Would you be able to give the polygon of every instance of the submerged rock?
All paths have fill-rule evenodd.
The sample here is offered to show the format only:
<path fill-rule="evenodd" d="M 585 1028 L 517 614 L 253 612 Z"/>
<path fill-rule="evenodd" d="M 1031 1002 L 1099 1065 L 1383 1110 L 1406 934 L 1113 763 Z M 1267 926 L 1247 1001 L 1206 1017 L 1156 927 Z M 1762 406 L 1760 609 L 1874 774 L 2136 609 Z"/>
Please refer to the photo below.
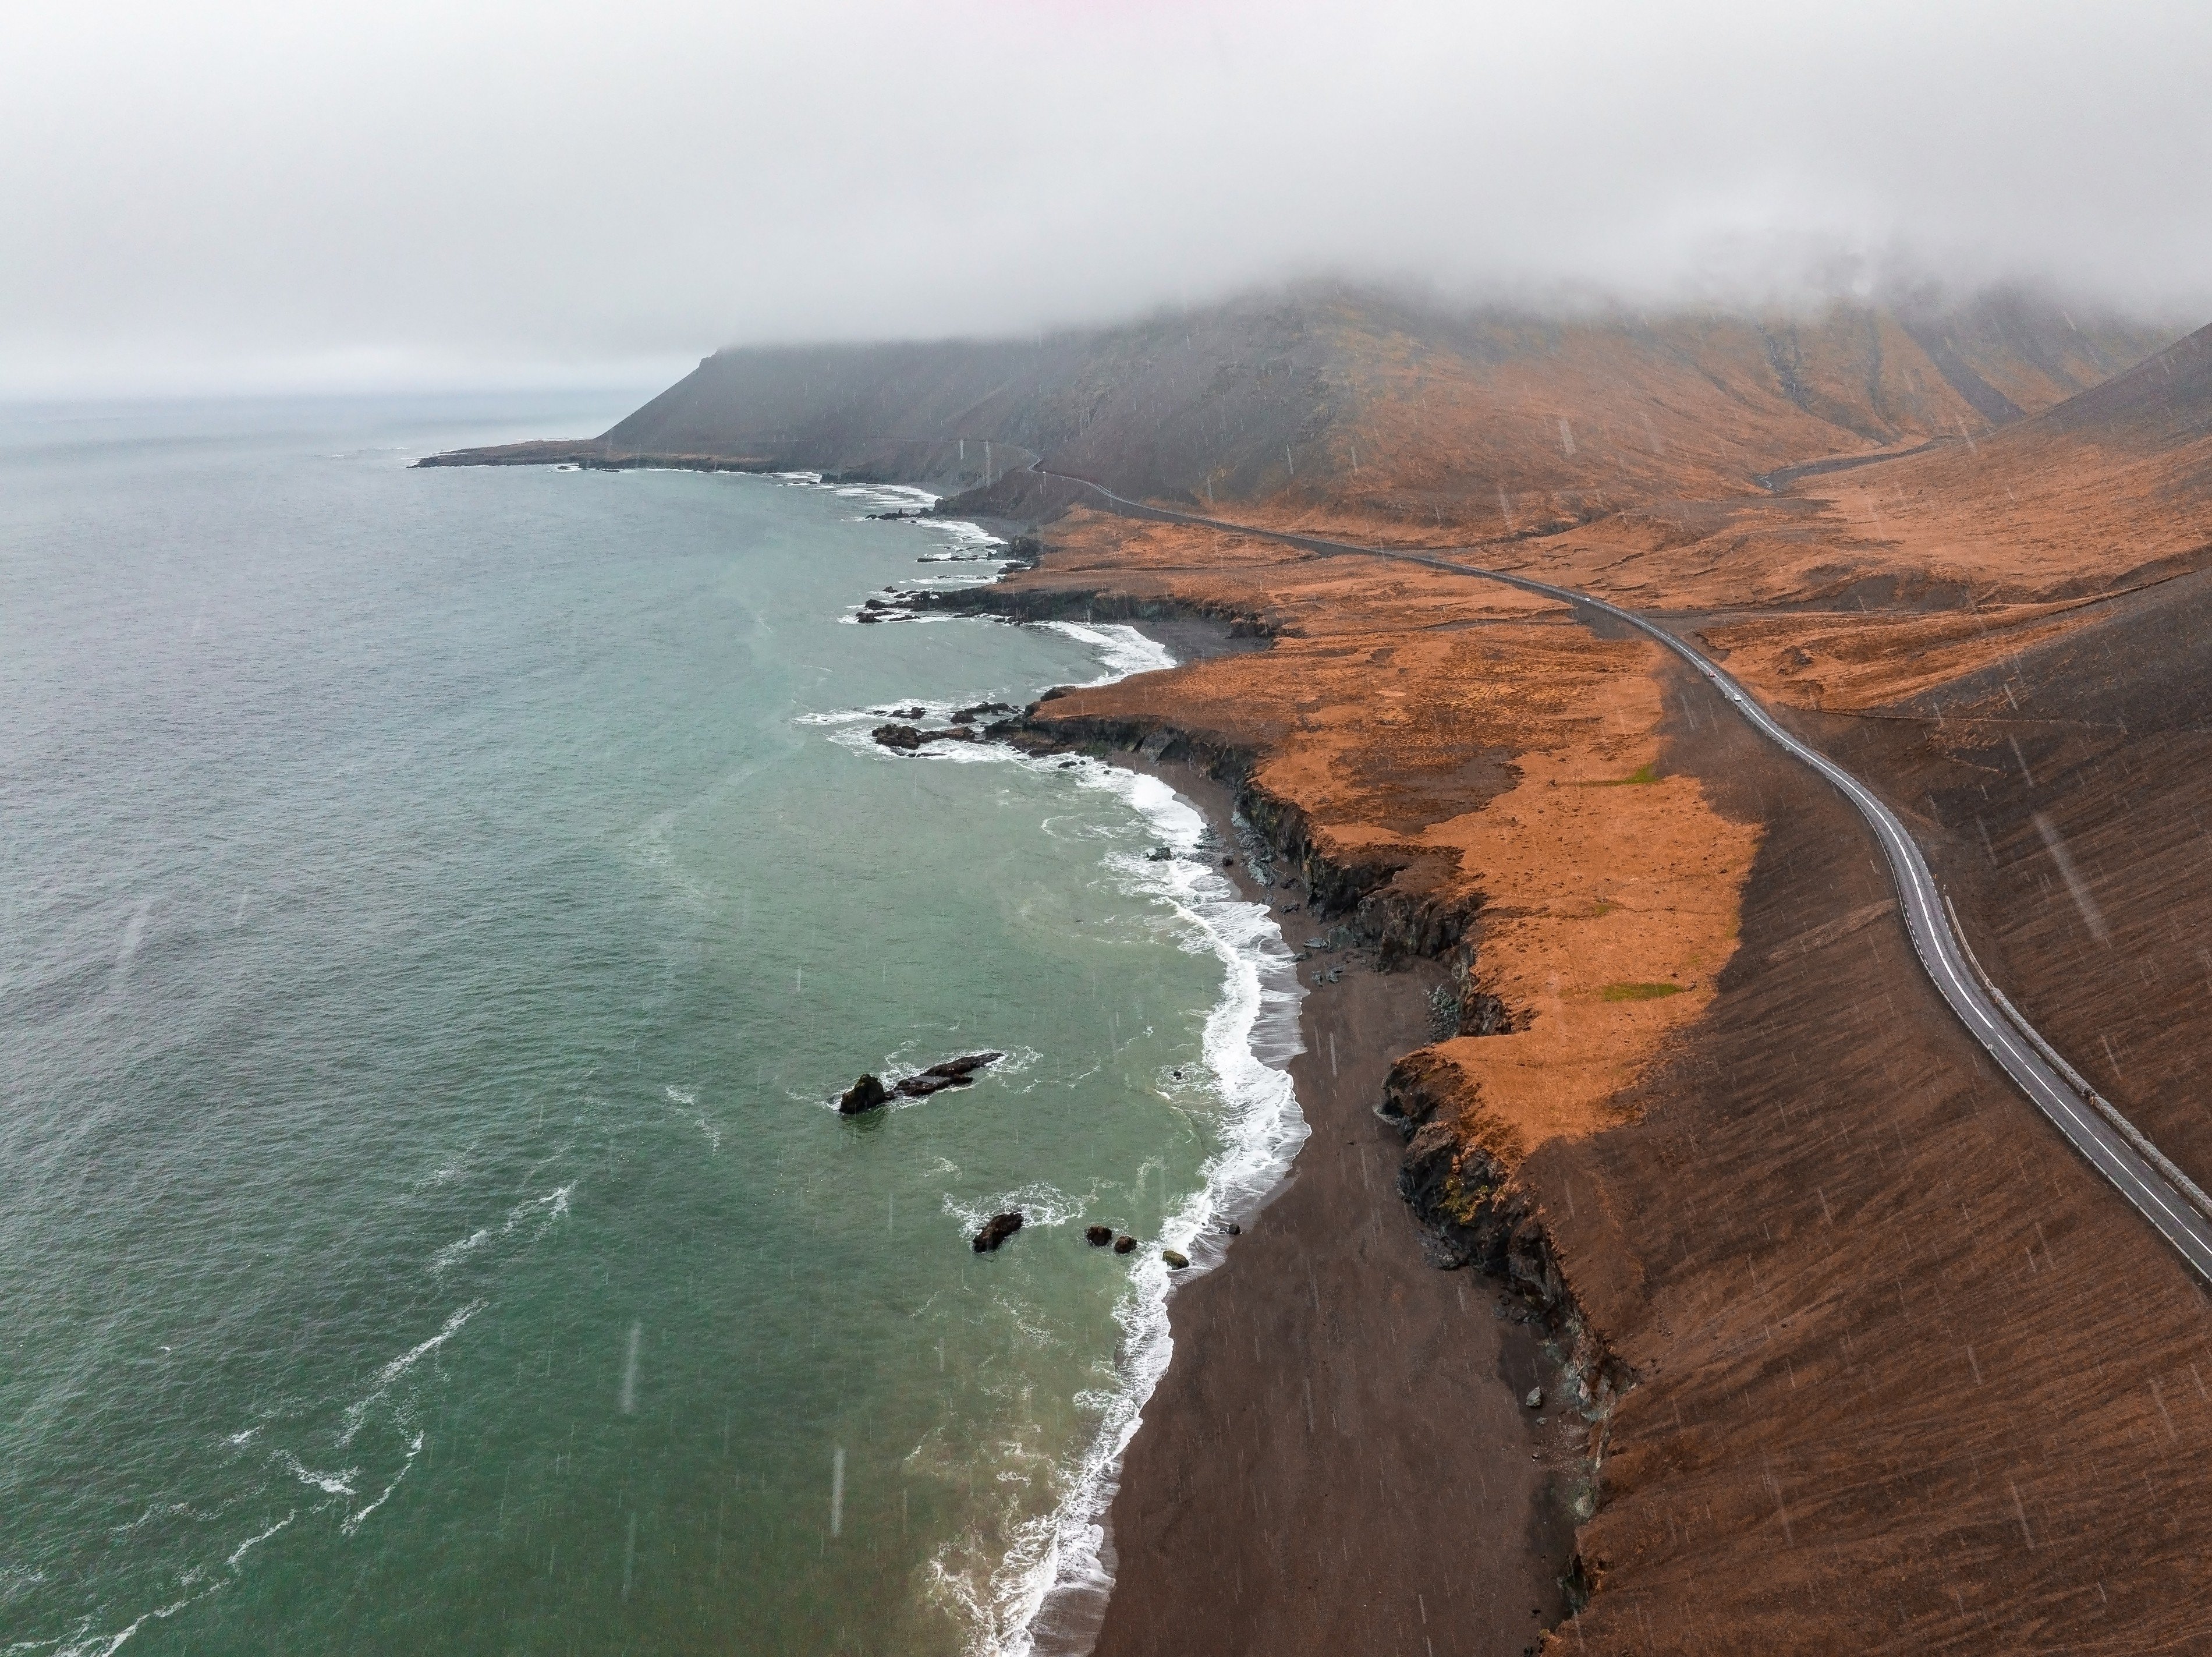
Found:
<path fill-rule="evenodd" d="M 1087 1243 L 1093 1247 L 1102 1247 L 1109 1246 L 1114 1240 L 1114 1234 L 1109 1228 L 1099 1225 L 1093 1225 L 1086 1228 L 1084 1235 Z"/>
<path fill-rule="evenodd" d="M 1136 1240 L 1132 1236 L 1125 1234 L 1115 1236 L 1113 1244 L 1113 1252 L 1118 1255 L 1125 1255 L 1133 1252 L 1136 1246 Z"/>
<path fill-rule="evenodd" d="M 1007 1240 L 1024 1226 L 1024 1215 L 1019 1211 L 1011 1211 L 995 1215 L 987 1221 L 973 1240 L 971 1247 L 978 1253 L 994 1252 Z"/>
<path fill-rule="evenodd" d="M 845 1115 L 857 1115 L 879 1108 L 888 1103 L 892 1095 L 876 1075 L 866 1072 L 839 1098 L 839 1111 Z"/>

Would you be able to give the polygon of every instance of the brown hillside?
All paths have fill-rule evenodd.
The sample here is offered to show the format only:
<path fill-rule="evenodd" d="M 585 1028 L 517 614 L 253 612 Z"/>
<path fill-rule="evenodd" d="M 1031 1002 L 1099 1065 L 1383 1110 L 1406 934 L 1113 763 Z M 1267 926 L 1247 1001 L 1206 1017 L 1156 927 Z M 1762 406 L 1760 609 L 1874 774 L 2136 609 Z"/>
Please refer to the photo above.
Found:
<path fill-rule="evenodd" d="M 693 373 L 600 436 L 562 447 L 573 458 L 656 456 L 903 478 L 953 489 L 979 487 L 1036 458 L 1129 495 L 1413 534 L 1443 526 L 1487 537 L 1601 515 L 1644 503 L 1754 494 L 1768 472 L 1991 430 L 2021 410 L 2043 409 L 2100 364 L 2134 362 L 2160 342 L 2142 326 L 2109 321 L 2053 344 L 2062 312 L 2014 294 L 1904 313 L 1849 304 L 1805 319 L 1699 312 L 1551 317 L 1504 309 L 1459 308 L 1370 290 L 1316 287 L 1031 340 L 732 350 L 706 358 Z M 549 448 L 446 456 L 450 460 L 545 460 Z M 2010 389 L 1994 415 L 1976 405 L 1996 381 Z"/>

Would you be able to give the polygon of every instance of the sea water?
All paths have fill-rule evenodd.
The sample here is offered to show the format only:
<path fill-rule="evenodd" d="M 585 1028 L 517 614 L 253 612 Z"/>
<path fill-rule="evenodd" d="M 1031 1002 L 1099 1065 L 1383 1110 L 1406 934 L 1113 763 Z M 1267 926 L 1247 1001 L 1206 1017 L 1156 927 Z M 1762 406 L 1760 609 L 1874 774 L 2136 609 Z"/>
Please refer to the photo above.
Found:
<path fill-rule="evenodd" d="M 1165 661 L 1128 630 L 951 619 L 856 625 L 855 606 L 894 582 L 988 576 L 987 537 L 942 521 L 869 521 L 908 497 L 792 477 L 409 468 L 432 448 L 600 427 L 624 405 L 541 401 L 16 410 L 0 418 L 0 1652 L 204 1651 L 947 1653 L 1079 1644 L 1098 1608 L 1101 1504 L 1166 1349 L 1164 1246 L 1218 1258 L 1221 1222 L 1265 1191 L 1304 1133 L 1280 1063 L 1294 1047 L 1295 978 L 1266 911 L 1236 899 L 1197 814 L 1162 785 L 1090 759 L 1024 759 L 994 744 L 896 756 L 869 738 L 883 708 L 1003 701 Z M 851 1081 L 986 1049 L 1008 1055 L 972 1086 L 849 1120 L 833 1104 Z M 984 1217 L 1018 1207 L 1029 1223 L 996 1254 L 969 1246 Z M 1085 1245 L 1093 1222 L 1141 1240 L 1126 1257 Z"/>

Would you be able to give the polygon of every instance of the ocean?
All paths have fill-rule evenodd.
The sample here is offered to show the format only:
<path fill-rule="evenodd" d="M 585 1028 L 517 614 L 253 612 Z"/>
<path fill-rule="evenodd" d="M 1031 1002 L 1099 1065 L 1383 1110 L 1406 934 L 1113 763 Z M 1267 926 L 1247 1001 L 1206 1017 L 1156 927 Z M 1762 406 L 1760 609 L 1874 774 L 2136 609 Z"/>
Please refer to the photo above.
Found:
<path fill-rule="evenodd" d="M 1161 783 L 1088 758 L 1025 759 L 995 744 L 896 756 L 869 739 L 884 708 L 951 709 L 1167 664 L 1161 648 L 1126 628 L 945 619 L 858 626 L 855 606 L 893 583 L 988 576 L 982 533 L 939 521 L 869 521 L 916 495 L 732 474 L 409 469 L 431 449 L 600 428 L 630 399 L 541 397 L 12 409 L 0 427 L 0 1652 L 997 1653 L 1079 1647 L 1103 1587 L 1097 1523 L 1117 1454 L 1167 1354 L 1165 1246 L 1206 1266 L 1304 1134 L 1283 1064 L 1297 1047 L 1295 969 L 1272 922 L 1224 880 L 1200 815 Z M 863 1070 L 897 1075 L 986 1049 L 1007 1055 L 972 1085 L 848 1119 L 834 1100 Z M 1028 1224 L 995 1254 L 969 1245 L 982 1219 L 1018 1207 Z M 1085 1245 L 1091 1223 L 1140 1240 L 1125 1257 Z"/>

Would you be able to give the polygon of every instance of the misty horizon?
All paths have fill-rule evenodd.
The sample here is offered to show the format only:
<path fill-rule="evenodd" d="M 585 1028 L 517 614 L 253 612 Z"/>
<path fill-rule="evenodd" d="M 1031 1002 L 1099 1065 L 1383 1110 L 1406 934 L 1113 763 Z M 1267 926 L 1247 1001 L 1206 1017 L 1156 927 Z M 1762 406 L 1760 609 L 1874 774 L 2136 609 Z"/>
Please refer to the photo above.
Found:
<path fill-rule="evenodd" d="M 1723 4 L 1658 18 L 1619 5 L 1542 16 L 1387 3 L 1351 17 L 1327 9 L 966 6 L 957 15 L 872 3 L 808 16 L 685 9 L 623 34 L 581 9 L 393 7 L 298 16 L 246 0 L 184 18 L 112 5 L 9 21 L 0 202 L 14 246 L 0 272 L 0 395 L 651 382 L 728 345 L 1012 337 L 1098 326 L 1288 284 L 1340 281 L 1520 308 L 1806 308 L 1931 282 L 1956 294 L 2008 283 L 2182 328 L 2212 314 L 2212 230 L 2197 206 L 2211 120 L 2189 67 L 2212 54 L 2212 17 L 2142 3 L 2085 18 L 2058 9 L 1826 9 L 1789 18 Z"/>

